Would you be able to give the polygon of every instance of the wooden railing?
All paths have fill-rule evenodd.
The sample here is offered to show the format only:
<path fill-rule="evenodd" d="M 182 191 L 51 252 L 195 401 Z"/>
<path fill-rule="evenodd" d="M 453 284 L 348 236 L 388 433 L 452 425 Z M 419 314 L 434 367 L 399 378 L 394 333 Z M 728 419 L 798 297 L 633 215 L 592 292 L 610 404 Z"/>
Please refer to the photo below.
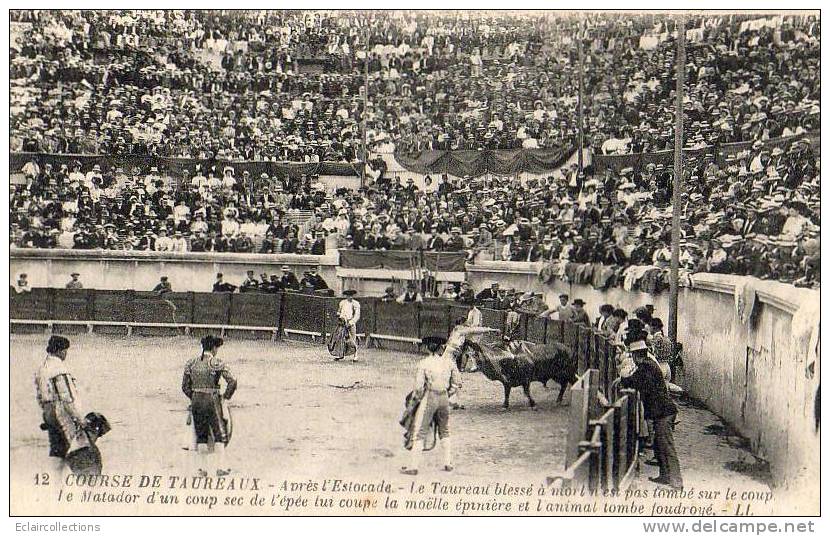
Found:
<path fill-rule="evenodd" d="M 564 471 L 548 478 L 547 485 L 555 487 L 583 487 L 589 492 L 625 490 L 629 487 L 639 468 L 638 455 L 640 397 L 636 391 L 628 389 L 620 389 L 617 379 L 607 384 L 601 382 L 600 370 L 592 368 L 587 370 L 572 388 L 565 465 Z"/>

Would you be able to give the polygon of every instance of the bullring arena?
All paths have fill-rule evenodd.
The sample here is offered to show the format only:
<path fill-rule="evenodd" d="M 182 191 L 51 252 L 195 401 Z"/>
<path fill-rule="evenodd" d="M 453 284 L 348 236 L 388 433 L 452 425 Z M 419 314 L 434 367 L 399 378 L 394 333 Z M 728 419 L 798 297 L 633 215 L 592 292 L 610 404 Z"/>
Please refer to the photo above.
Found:
<path fill-rule="evenodd" d="M 11 10 L 10 15 L 10 489 L 13 514 L 218 514 L 709 515 L 816 514 L 819 510 L 820 412 L 820 77 L 820 12 L 289 10 Z M 440 449 L 419 453 L 426 421 L 441 432 Z M 406 452 L 400 419 L 406 408 L 417 447 Z M 223 393 L 234 420 L 231 440 L 221 419 Z M 84 413 L 75 412 L 74 380 Z M 424 400 L 404 406 L 412 390 Z"/>

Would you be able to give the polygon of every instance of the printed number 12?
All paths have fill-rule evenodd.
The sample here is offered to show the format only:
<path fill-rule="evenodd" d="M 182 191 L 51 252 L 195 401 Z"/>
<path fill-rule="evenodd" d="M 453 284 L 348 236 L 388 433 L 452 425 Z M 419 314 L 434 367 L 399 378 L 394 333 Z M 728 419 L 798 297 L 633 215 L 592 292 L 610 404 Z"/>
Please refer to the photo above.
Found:
<path fill-rule="evenodd" d="M 45 486 L 50 484 L 49 483 L 50 475 L 47 473 L 41 473 L 35 475 L 35 485 L 41 485 Z"/>

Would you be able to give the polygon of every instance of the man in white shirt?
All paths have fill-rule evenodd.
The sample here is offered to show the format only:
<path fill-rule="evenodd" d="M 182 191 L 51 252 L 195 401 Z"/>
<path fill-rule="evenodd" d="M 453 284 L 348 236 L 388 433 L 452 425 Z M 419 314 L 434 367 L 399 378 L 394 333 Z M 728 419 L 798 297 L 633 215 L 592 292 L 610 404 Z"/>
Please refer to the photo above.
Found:
<path fill-rule="evenodd" d="M 172 243 L 171 250 L 178 252 L 184 252 L 188 251 L 188 243 L 186 239 L 182 235 L 182 233 L 178 231 L 174 233 L 174 237 L 171 242 Z"/>
<path fill-rule="evenodd" d="M 345 322 L 349 329 L 349 338 L 357 349 L 357 340 L 356 325 L 360 318 L 360 304 L 354 299 L 354 295 L 358 292 L 354 290 L 346 290 L 342 293 L 346 297 L 338 303 L 338 318 Z M 358 362 L 357 353 L 355 353 L 351 361 Z"/>
<path fill-rule="evenodd" d="M 154 249 L 156 251 L 173 251 L 173 242 L 169 236 L 168 238 L 167 230 L 162 227 L 159 231 L 159 235 L 155 242 Z"/>
<path fill-rule="evenodd" d="M 176 205 L 173 209 L 173 216 L 176 227 L 182 222 L 187 222 L 190 218 L 190 209 L 182 198 Z"/>
<path fill-rule="evenodd" d="M 449 428 L 449 413 L 450 409 L 449 398 L 457 392 L 461 385 L 461 380 L 459 372 L 452 357 L 457 349 L 441 337 L 425 337 L 422 342 L 429 349 L 430 355 L 418 363 L 413 391 L 415 397 L 421 399 L 414 413 L 412 433 L 414 440 L 411 447 L 409 463 L 400 469 L 402 473 L 408 475 L 417 475 L 427 433 L 433 420 L 437 421 L 438 432 L 443 458 L 444 471 L 453 471 L 453 459 Z M 443 345 L 447 345 L 443 353 L 438 353 Z"/>
<path fill-rule="evenodd" d="M 198 189 L 202 189 L 208 187 L 208 180 L 203 174 L 200 169 L 197 168 L 196 173 L 191 180 L 191 185 Z"/>
<path fill-rule="evenodd" d="M 224 218 L 221 223 L 222 235 L 227 236 L 236 236 L 240 231 L 240 226 L 232 214 L 226 214 Z"/>
<path fill-rule="evenodd" d="M 236 184 L 236 180 L 233 175 L 234 173 L 234 168 L 228 166 L 224 168 L 224 176 L 222 180 L 222 184 L 223 188 L 228 190 L 232 189 Z"/>

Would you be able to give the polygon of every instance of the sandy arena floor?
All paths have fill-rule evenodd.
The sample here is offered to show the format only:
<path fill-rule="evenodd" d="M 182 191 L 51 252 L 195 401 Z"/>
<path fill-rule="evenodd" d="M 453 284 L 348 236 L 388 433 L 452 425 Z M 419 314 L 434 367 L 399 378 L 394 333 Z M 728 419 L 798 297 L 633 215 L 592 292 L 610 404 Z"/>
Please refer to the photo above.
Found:
<path fill-rule="evenodd" d="M 225 459 L 236 475 L 257 476 L 265 480 L 347 477 L 401 480 L 398 469 L 407 459 L 401 446 L 402 429 L 398 424 L 405 394 L 409 391 L 417 356 L 409 353 L 360 349 L 360 363 L 333 362 L 324 346 L 293 342 L 227 340 L 220 355 L 230 365 L 240 384 L 232 403 L 235 431 Z M 99 411 L 108 417 L 114 429 L 100 441 L 105 473 L 184 474 L 191 465 L 193 454 L 184 449 L 190 444 L 191 433 L 185 422 L 187 401 L 179 388 L 184 362 L 198 352 L 198 339 L 191 337 L 157 338 L 73 335 L 68 363 L 79 381 L 85 411 Z M 451 476 L 439 470 L 440 456 L 437 452 L 425 453 L 421 479 L 542 482 L 546 476 L 563 468 L 568 409 L 554 404 L 558 386 L 547 389 L 536 383 L 532 388 L 539 409 L 531 411 L 521 389 L 514 390 L 509 411 L 501 407 L 502 387 L 478 374 L 465 374 L 462 401 L 467 409 L 452 412 L 451 421 L 457 470 Z M 27 497 L 26 511 L 50 510 L 51 501 L 42 502 L 31 490 L 31 482 L 47 461 L 48 447 L 47 434 L 39 430 L 40 416 L 34 395 L 33 376 L 43 358 L 47 335 L 13 335 L 11 341 L 11 462 L 12 498 Z"/>

